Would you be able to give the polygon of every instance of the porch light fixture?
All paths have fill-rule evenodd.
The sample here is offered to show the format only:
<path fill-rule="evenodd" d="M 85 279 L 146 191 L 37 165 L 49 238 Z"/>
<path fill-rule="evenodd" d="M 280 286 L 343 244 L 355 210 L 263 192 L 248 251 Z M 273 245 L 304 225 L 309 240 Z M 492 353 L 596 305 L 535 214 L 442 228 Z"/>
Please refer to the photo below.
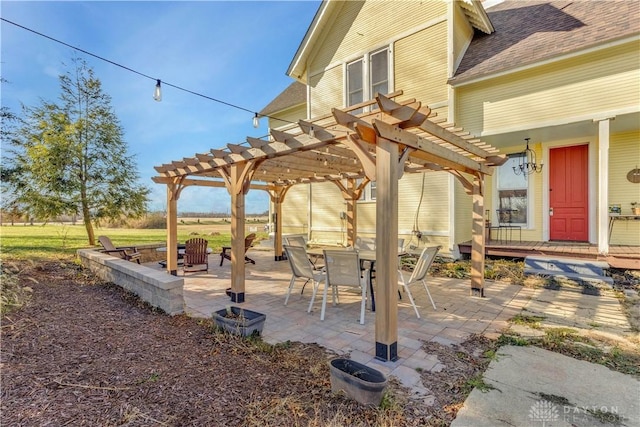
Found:
<path fill-rule="evenodd" d="M 159 102 L 162 100 L 161 85 L 161 80 L 157 78 L 157 82 L 154 91 L 153 98 L 154 100 Z"/>
<path fill-rule="evenodd" d="M 543 166 L 543 162 L 537 163 L 536 160 L 536 155 L 534 151 L 529 148 L 529 142 L 530 138 L 525 138 L 526 144 L 526 148 L 524 152 L 520 153 L 518 162 L 518 166 L 513 166 L 513 170 L 516 175 L 522 175 L 526 176 L 532 173 L 541 173 Z"/>

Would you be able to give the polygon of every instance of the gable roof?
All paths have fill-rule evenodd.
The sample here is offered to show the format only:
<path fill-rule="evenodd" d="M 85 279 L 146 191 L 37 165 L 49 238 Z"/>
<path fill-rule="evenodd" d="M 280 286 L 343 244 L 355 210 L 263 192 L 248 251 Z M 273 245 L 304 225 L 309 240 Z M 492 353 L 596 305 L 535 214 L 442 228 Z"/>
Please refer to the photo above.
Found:
<path fill-rule="evenodd" d="M 476 34 L 450 83 L 455 85 L 551 59 L 560 56 L 640 34 L 640 2 L 632 0 L 554 1 L 537 1 L 514 0 L 503 2 L 486 10 L 487 14 L 495 29 L 494 33 L 490 35 Z"/>
<path fill-rule="evenodd" d="M 286 74 L 297 80 L 306 81 L 306 60 L 315 44 L 321 42 L 322 34 L 324 29 L 332 24 L 334 18 L 334 14 L 339 12 L 344 3 L 344 0 L 323 0 L 316 13 L 287 70 Z M 493 31 L 493 26 L 482 5 L 479 0 L 463 0 L 459 2 L 462 10 L 472 27 L 481 32 L 489 34 Z M 387 2 L 390 11 L 398 9 L 394 2 Z M 367 0 L 358 0 L 362 2 Z"/>
<path fill-rule="evenodd" d="M 294 81 L 282 92 L 258 113 L 261 116 L 267 116 L 280 111 L 306 103 L 306 86 L 298 81 Z"/>

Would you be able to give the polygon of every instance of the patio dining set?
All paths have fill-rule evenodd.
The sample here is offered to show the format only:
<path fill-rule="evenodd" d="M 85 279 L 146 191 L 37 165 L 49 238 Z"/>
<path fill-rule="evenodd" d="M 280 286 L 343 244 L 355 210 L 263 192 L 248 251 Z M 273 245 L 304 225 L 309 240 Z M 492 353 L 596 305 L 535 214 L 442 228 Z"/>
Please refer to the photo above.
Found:
<path fill-rule="evenodd" d="M 292 275 L 285 298 L 285 305 L 287 304 L 294 285 L 298 279 L 304 280 L 301 293 L 310 281 L 314 287 L 307 311 L 311 312 L 321 284 L 324 283 L 320 320 L 324 321 L 329 290 L 331 289 L 332 304 L 335 306 L 339 301 L 339 289 L 344 288 L 357 291 L 361 296 L 360 311 L 360 324 L 364 324 L 366 303 L 370 301 L 371 310 L 375 312 L 375 299 L 373 283 L 375 276 L 375 265 L 376 261 L 375 240 L 357 238 L 355 246 L 346 248 L 313 248 L 307 249 L 307 244 L 303 237 L 293 236 L 286 239 L 284 249 L 292 271 Z M 439 246 L 431 246 L 422 250 L 410 275 L 404 274 L 402 270 L 398 270 L 399 284 L 401 289 L 406 292 L 408 298 L 418 318 L 420 314 L 410 289 L 413 284 L 422 283 L 434 309 L 437 308 L 430 293 L 425 279 L 428 271 L 440 248 Z M 398 252 L 399 256 L 406 255 L 403 248 L 403 239 L 399 239 Z M 324 259 L 324 265 L 320 265 L 319 258 Z M 399 288 L 398 295 L 402 298 Z"/>

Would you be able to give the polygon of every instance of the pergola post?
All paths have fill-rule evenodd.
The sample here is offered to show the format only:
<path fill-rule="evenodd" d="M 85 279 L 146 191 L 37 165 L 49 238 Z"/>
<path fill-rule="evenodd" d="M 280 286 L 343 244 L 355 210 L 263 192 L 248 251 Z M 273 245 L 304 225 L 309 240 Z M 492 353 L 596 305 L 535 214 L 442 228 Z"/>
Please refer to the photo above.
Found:
<path fill-rule="evenodd" d="M 274 205 L 274 218 L 272 219 L 274 226 L 274 261 L 280 261 L 285 259 L 283 248 L 282 231 L 282 205 L 284 201 L 286 193 L 290 187 L 273 187 L 268 190 L 270 197 L 270 199 Z"/>
<path fill-rule="evenodd" d="M 381 137 L 377 137 L 376 152 L 376 176 L 377 180 L 376 215 L 376 234 L 377 238 L 376 251 L 376 309 L 375 324 L 376 358 L 385 361 L 394 361 L 398 359 L 398 312 L 397 301 L 398 279 L 397 275 L 398 263 L 398 247 L 397 243 L 398 229 L 398 184 L 399 156 L 397 144 Z"/>
<path fill-rule="evenodd" d="M 483 194 L 484 180 L 482 175 L 475 175 L 473 180 L 472 189 L 472 199 L 473 203 L 472 214 L 472 237 L 471 260 L 471 295 L 476 296 L 484 297 L 484 281 L 485 259 L 485 253 L 484 206 L 484 199 Z"/>
<path fill-rule="evenodd" d="M 175 276 L 177 275 L 177 263 L 178 259 L 177 238 L 177 203 L 181 191 L 184 187 L 182 183 L 183 178 L 167 184 L 167 212 L 166 216 L 167 224 L 167 259 L 166 268 L 169 273 Z"/>
<path fill-rule="evenodd" d="M 346 178 L 346 186 L 340 181 L 333 181 L 340 189 L 342 196 L 346 203 L 347 239 L 347 244 L 353 247 L 355 243 L 357 235 L 357 202 L 360 198 L 364 187 L 370 182 L 368 178 L 364 178 L 359 186 L 355 178 Z"/>
<path fill-rule="evenodd" d="M 251 181 L 256 164 L 253 162 L 243 162 L 230 164 L 221 174 L 225 180 L 226 186 L 231 198 L 231 301 L 235 303 L 243 303 L 245 300 L 245 261 L 245 196 L 249 189 Z"/>

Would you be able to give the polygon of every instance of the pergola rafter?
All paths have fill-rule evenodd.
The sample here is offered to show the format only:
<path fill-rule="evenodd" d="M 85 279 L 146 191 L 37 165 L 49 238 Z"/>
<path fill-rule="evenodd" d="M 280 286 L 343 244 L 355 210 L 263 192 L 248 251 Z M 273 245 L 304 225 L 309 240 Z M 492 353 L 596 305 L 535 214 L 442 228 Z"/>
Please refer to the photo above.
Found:
<path fill-rule="evenodd" d="M 430 108 L 411 98 L 401 102 L 394 100 L 403 93 L 399 91 L 346 109 L 332 109 L 331 114 L 305 120 L 279 130 L 271 130 L 270 140 L 247 137 L 246 144 L 228 144 L 222 149 L 217 149 L 156 167 L 158 174 L 153 181 L 168 185 L 168 201 L 175 203 L 182 187 L 193 185 L 225 186 L 232 197 L 232 273 L 231 296 L 234 302 L 244 302 L 244 266 L 242 254 L 244 249 L 244 195 L 251 187 L 267 190 L 275 207 L 275 259 L 282 259 L 282 231 L 280 225 L 284 196 L 291 185 L 324 182 L 335 182 L 348 206 L 348 237 L 351 242 L 356 236 L 356 202 L 366 181 L 377 181 L 376 225 L 379 238 L 376 256 L 388 262 L 379 263 L 377 285 L 381 303 L 376 314 L 376 357 L 392 361 L 397 355 L 397 309 L 394 301 L 397 284 L 397 242 L 391 236 L 397 235 L 397 182 L 404 174 L 431 170 L 451 172 L 473 198 L 472 231 L 472 294 L 484 295 L 484 243 L 483 204 L 484 176 L 492 174 L 494 166 L 504 163 L 506 157 L 493 147 L 434 114 Z M 176 244 L 176 220 L 168 220 L 168 247 Z M 167 267 L 169 271 L 175 271 L 177 261 L 169 257 Z M 176 205 L 170 205 L 172 214 L 177 215 Z M 355 114 L 361 108 L 367 112 Z"/>

